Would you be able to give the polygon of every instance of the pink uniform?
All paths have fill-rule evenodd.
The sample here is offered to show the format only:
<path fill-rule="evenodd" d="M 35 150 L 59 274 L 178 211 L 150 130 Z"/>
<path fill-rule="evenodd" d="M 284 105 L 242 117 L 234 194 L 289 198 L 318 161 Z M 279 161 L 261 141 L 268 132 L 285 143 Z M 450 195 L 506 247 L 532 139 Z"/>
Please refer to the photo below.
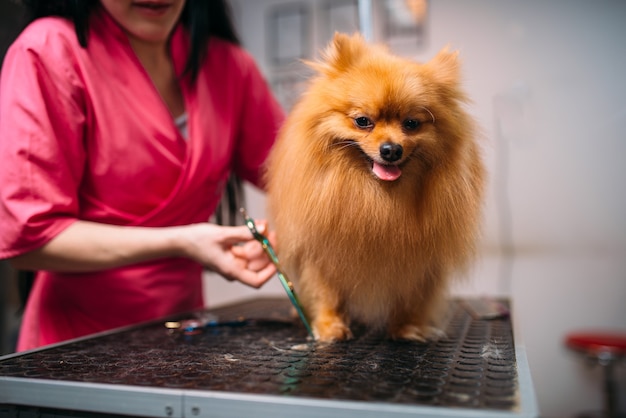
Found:
<path fill-rule="evenodd" d="M 158 227 L 207 221 L 214 210 L 230 171 L 260 186 L 259 168 L 267 156 L 284 115 L 250 56 L 238 46 L 214 38 L 210 41 L 207 56 L 196 83 L 181 82 L 188 120 L 188 139 L 183 138 L 159 93 L 135 55 L 122 29 L 104 12 L 92 19 L 86 50 L 79 45 L 71 22 L 58 18 L 43 18 L 32 23 L 9 49 L 3 65 L 0 82 L 0 259 L 16 256 L 44 245 L 78 219 L 109 224 Z M 39 272 L 24 315 L 18 350 L 23 350 L 203 306 L 200 265 L 186 259 L 165 259 L 132 266 L 88 274 Z M 177 72 L 181 74 L 187 59 L 187 32 L 179 26 L 172 35 L 171 50 Z"/>

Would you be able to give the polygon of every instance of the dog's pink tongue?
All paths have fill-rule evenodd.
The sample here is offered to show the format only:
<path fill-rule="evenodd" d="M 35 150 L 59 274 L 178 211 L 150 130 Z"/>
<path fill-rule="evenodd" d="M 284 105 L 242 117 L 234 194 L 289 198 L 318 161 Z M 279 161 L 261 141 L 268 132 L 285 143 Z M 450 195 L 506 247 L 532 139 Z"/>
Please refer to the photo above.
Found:
<path fill-rule="evenodd" d="M 375 175 L 381 180 L 388 181 L 393 181 L 399 178 L 402 173 L 401 169 L 397 166 L 389 165 L 384 165 L 374 162 L 372 170 Z"/>

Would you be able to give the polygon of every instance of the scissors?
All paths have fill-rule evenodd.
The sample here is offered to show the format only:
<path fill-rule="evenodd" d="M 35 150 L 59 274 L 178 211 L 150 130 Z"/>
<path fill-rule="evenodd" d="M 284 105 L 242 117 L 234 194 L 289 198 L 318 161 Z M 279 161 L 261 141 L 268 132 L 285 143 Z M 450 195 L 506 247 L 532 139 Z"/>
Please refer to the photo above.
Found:
<path fill-rule="evenodd" d="M 246 213 L 245 209 L 241 208 L 240 210 L 244 218 L 245 223 L 255 239 L 261 244 L 264 250 L 276 268 L 279 279 L 292 304 L 296 310 L 305 327 L 312 338 L 314 338 L 313 332 L 305 315 L 295 292 L 292 282 L 288 280 L 288 279 L 281 269 L 277 256 L 268 238 L 266 237 L 258 231 L 254 222 Z"/>
<path fill-rule="evenodd" d="M 184 334 L 186 336 L 190 336 L 200 334 L 209 329 L 215 329 L 223 327 L 231 328 L 240 327 L 248 325 L 266 325 L 285 324 L 287 321 L 282 318 L 276 319 L 269 317 L 266 319 L 251 319 L 241 316 L 234 318 L 222 318 L 210 312 L 197 312 L 192 317 L 185 319 L 175 319 L 164 323 L 165 327 L 170 331 Z"/>
<path fill-rule="evenodd" d="M 242 317 L 232 320 L 223 320 L 211 313 L 200 313 L 190 319 L 169 321 L 165 322 L 165 326 L 168 330 L 181 332 L 187 336 L 194 335 L 202 333 L 206 329 L 211 328 L 215 328 L 224 326 L 229 327 L 235 327 L 247 325 L 250 321 Z"/>

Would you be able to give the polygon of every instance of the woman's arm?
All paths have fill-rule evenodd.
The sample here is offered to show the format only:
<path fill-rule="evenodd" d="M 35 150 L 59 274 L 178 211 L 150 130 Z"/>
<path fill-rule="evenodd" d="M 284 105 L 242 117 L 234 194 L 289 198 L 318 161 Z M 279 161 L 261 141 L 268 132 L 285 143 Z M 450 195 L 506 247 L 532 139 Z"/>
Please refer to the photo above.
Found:
<path fill-rule="evenodd" d="M 108 225 L 79 220 L 75 222 L 49 242 L 40 248 L 8 260 L 14 268 L 24 270 L 43 270 L 73 272 L 86 272 L 119 267 L 150 260 L 172 257 L 187 257 L 231 280 L 236 280 L 253 287 L 259 287 L 272 277 L 275 272 L 275 268 L 263 252 L 261 245 L 253 239 L 246 226 L 224 227 L 207 223 L 157 228 Z"/>

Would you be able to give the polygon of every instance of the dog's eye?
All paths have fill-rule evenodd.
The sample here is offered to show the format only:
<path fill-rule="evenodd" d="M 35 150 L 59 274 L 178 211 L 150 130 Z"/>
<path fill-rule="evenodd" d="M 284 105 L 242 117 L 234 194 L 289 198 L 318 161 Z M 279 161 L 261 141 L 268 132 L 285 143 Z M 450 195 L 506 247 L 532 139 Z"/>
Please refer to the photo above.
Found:
<path fill-rule="evenodd" d="M 403 128 L 408 131 L 413 131 L 419 128 L 421 124 L 420 120 L 414 119 L 408 119 L 403 122 Z"/>
<path fill-rule="evenodd" d="M 373 127 L 373 125 L 372 121 L 368 118 L 364 116 L 362 116 L 354 119 L 356 126 L 362 129 L 369 129 Z"/>

